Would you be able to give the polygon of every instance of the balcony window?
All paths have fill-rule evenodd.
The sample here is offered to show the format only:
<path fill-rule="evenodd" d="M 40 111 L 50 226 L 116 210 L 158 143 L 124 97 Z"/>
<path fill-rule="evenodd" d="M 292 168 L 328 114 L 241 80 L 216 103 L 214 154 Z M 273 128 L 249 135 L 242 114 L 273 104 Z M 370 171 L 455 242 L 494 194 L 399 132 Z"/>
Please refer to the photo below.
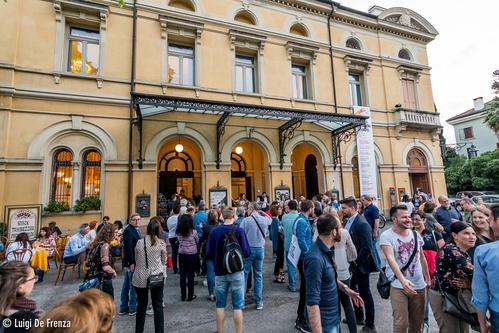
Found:
<path fill-rule="evenodd" d="M 236 91 L 252 93 L 256 92 L 255 75 L 255 57 L 239 55 L 236 55 L 235 70 L 235 89 Z"/>
<path fill-rule="evenodd" d="M 183 85 L 194 85 L 194 51 L 192 47 L 179 45 L 175 44 L 168 44 L 168 82 L 171 83 Z"/>
<path fill-rule="evenodd" d="M 361 81 L 361 75 L 357 74 L 354 74 L 350 73 L 349 76 L 349 87 L 351 99 L 351 105 L 356 106 L 362 106 L 363 104 L 363 97 Z"/>
<path fill-rule="evenodd" d="M 72 73 L 92 75 L 98 75 L 99 63 L 100 36 L 99 32 L 82 28 L 70 27 L 69 32 L 69 52 L 68 71 Z"/>
<path fill-rule="evenodd" d="M 292 67 L 292 77 L 293 93 L 293 97 L 299 99 L 308 99 L 307 86 L 307 75 L 306 66 L 293 64 Z"/>
<path fill-rule="evenodd" d="M 406 108 L 414 110 L 417 109 L 416 98 L 415 88 L 415 84 L 414 80 L 408 79 L 402 79 L 403 97 L 404 100 L 403 105 Z"/>

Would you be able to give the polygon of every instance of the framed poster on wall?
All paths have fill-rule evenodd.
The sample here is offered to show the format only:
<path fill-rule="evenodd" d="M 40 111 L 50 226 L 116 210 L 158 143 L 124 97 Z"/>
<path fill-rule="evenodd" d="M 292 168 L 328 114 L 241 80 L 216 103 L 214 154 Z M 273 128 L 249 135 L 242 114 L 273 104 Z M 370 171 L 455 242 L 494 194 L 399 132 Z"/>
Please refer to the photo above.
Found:
<path fill-rule="evenodd" d="M 290 187 L 289 187 L 285 185 L 281 185 L 276 187 L 275 188 L 275 200 L 280 201 L 285 201 L 290 199 Z"/>
<path fill-rule="evenodd" d="M 10 241 L 14 241 L 17 235 L 24 232 L 28 234 L 30 240 L 34 240 L 37 238 L 40 227 L 41 219 L 41 204 L 35 204 L 31 205 L 27 205 L 5 206 L 5 212 L 4 219 L 7 225 L 7 237 Z"/>
<path fill-rule="evenodd" d="M 217 186 L 216 186 L 209 189 L 209 207 L 211 208 L 215 207 L 220 208 L 222 205 L 225 206 L 227 205 L 227 189 L 223 187 Z"/>
<path fill-rule="evenodd" d="M 150 216 L 151 196 L 148 194 L 144 194 L 144 193 L 136 196 L 136 213 L 138 214 L 142 217 L 148 217 Z"/>

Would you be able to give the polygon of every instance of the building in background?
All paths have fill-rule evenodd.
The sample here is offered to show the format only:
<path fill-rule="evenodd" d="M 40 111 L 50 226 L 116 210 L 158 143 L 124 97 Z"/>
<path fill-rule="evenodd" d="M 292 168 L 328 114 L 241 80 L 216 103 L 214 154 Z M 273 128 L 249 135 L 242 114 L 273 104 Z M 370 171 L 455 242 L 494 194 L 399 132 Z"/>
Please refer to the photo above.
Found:
<path fill-rule="evenodd" d="M 375 188 L 379 206 L 386 209 L 397 202 L 400 193 L 414 193 L 417 187 L 435 195 L 447 193 L 438 137 L 442 127 L 435 109 L 426 47 L 437 35 L 435 28 L 423 17 L 410 9 L 397 7 L 387 9 L 376 6 L 365 12 L 323 0 L 292 1 L 270 0 L 243 1 L 237 0 L 138 0 L 134 12 L 131 0 L 122 8 L 114 1 L 100 0 L 72 1 L 13 0 L 1 3 L 0 17 L 4 33 L 0 35 L 0 210 L 9 205 L 61 203 L 71 211 L 43 216 L 43 225 L 52 220 L 68 229 L 103 215 L 124 219 L 131 211 L 140 210 L 145 218 L 164 212 L 165 201 L 176 191 L 192 198 L 203 198 L 212 203 L 232 200 L 244 193 L 251 201 L 266 192 L 273 201 L 277 192 L 310 197 L 320 192 L 338 191 L 340 196 L 359 195 L 367 185 Z M 369 110 L 374 144 L 366 153 L 375 155 L 373 160 L 358 154 L 356 133 L 365 123 L 365 117 L 353 113 Z M 72 213 L 78 201 L 86 198 L 100 199 L 101 207 L 96 211 Z"/>
<path fill-rule="evenodd" d="M 483 98 L 480 97 L 473 100 L 474 104 L 474 108 L 470 109 L 447 120 L 447 123 L 453 126 L 456 140 L 457 147 L 456 152 L 461 155 L 467 156 L 468 149 L 473 145 L 476 150 L 478 155 L 485 152 L 494 150 L 499 148 L 499 138 L 485 122 L 487 107 L 491 104 L 492 100 L 484 104 Z"/>

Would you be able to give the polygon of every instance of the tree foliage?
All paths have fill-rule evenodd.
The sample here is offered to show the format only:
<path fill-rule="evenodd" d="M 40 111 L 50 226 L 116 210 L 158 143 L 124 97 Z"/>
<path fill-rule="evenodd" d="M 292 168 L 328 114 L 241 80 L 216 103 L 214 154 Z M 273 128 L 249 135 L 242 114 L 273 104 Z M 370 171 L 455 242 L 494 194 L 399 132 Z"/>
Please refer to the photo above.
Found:
<path fill-rule="evenodd" d="M 499 69 L 493 72 L 494 79 L 493 83 L 491 87 L 493 89 L 495 96 L 493 100 L 488 104 L 486 114 L 485 122 L 499 137 Z"/>
<path fill-rule="evenodd" d="M 448 151 L 447 158 L 445 164 L 445 173 L 447 185 L 447 189 L 449 193 L 455 193 L 459 191 L 474 190 L 497 190 L 499 182 L 499 149 L 484 153 L 477 157 L 470 160 L 463 156 L 456 154 L 455 151 Z"/>

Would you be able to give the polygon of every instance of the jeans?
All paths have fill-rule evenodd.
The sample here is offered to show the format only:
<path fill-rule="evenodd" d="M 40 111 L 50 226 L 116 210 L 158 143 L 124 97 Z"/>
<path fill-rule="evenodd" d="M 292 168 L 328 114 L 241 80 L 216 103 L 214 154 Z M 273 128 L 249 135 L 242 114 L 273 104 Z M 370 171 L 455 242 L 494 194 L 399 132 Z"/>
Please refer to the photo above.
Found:
<path fill-rule="evenodd" d="M 172 238 L 169 238 L 169 241 L 171 245 L 172 251 L 172 261 L 174 274 L 177 274 L 178 272 L 178 266 L 177 262 L 178 258 L 178 249 L 179 251 L 178 238 L 176 237 Z"/>
<path fill-rule="evenodd" d="M 381 259 L 379 253 L 377 249 L 377 240 L 374 240 L 373 238 L 372 243 L 373 254 L 378 271 L 381 267 Z"/>
<path fill-rule="evenodd" d="M 245 281 L 247 281 L 249 272 L 252 267 L 253 269 L 254 284 L 253 287 L 255 299 L 257 305 L 262 304 L 263 300 L 262 298 L 263 284 L 263 268 L 264 252 L 264 248 L 260 247 L 251 247 L 251 253 L 250 257 L 244 260 L 244 267 Z"/>
<path fill-rule="evenodd" d="M 429 295 L 427 292 L 425 299 L 424 316 L 423 324 L 429 324 L 429 306 L 430 308 L 429 301 Z"/>
<path fill-rule="evenodd" d="M 109 295 L 114 299 L 114 288 L 113 286 L 112 279 L 103 279 L 101 285 L 101 290 Z"/>
<path fill-rule="evenodd" d="M 322 332 L 325 333 L 340 333 L 340 325 L 335 326 L 330 328 L 327 328 L 323 327 Z"/>
<path fill-rule="evenodd" d="M 300 278 L 300 291 L 298 307 L 297 312 L 297 319 L 302 320 L 302 321 L 306 319 L 307 315 L 305 306 L 306 298 L 306 281 L 305 277 L 303 263 L 304 265 L 303 258 L 301 258 L 298 262 L 297 267 L 299 272 Z"/>
<path fill-rule="evenodd" d="M 212 260 L 205 260 L 206 266 L 207 280 L 209 295 L 213 295 L 214 293 L 215 276 L 214 269 L 214 261 Z"/>
<path fill-rule="evenodd" d="M 352 303 L 350 298 L 347 294 L 342 291 L 340 291 L 340 302 L 344 310 L 346 320 L 348 327 L 350 333 L 356 333 L 357 331 L 357 326 L 356 319 Z M 348 280 L 344 280 L 340 281 L 342 282 L 348 286 L 350 285 L 350 279 L 346 279 Z"/>
<path fill-rule="evenodd" d="M 120 308 L 120 312 L 135 312 L 137 309 L 137 296 L 134 288 L 132 285 L 132 280 L 133 272 L 131 272 L 129 267 L 125 267 L 124 278 L 121 291 L 120 302 L 121 300 Z"/>
<path fill-rule="evenodd" d="M 163 300 L 163 285 L 161 287 L 150 289 L 151 297 L 151 302 L 154 314 L 154 321 L 155 333 L 164 333 L 164 323 Z M 138 303 L 136 318 L 136 322 L 135 333 L 141 333 L 144 331 L 144 327 L 148 302 L 148 293 L 149 289 L 145 288 L 139 288 L 135 287 Z"/>
<path fill-rule="evenodd" d="M 232 292 L 232 305 L 234 310 L 242 310 L 244 307 L 245 285 L 245 280 L 243 271 L 234 273 L 215 277 L 216 301 L 216 307 L 224 309 L 226 305 L 229 288 Z"/>
<path fill-rule="evenodd" d="M 291 289 L 295 289 L 296 285 L 295 286 L 295 281 L 296 267 L 289 261 L 288 256 L 288 251 L 285 251 L 285 255 L 287 267 L 288 277 L 289 286 Z"/>
<path fill-rule="evenodd" d="M 74 255 L 76 256 L 72 256 L 64 257 L 63 260 L 65 264 L 76 264 L 78 261 L 78 255 Z"/>
<path fill-rule="evenodd" d="M 198 254 L 180 254 L 179 257 L 180 286 L 181 292 L 181 299 L 184 300 L 186 299 L 186 281 L 187 285 L 188 292 L 187 299 L 191 300 L 194 294 L 194 278 L 195 272 L 198 266 L 197 259 L 198 261 Z"/>
<path fill-rule="evenodd" d="M 373 329 L 374 325 L 375 315 L 375 310 L 374 303 L 372 295 L 370 288 L 369 274 L 364 274 L 360 272 L 356 267 L 353 273 L 351 284 L 352 290 L 358 288 L 359 293 L 364 302 L 365 314 L 365 325 Z M 356 307 L 355 307 L 356 314 L 362 310 Z"/>
<path fill-rule="evenodd" d="M 391 287 L 390 292 L 390 299 L 392 307 L 393 319 L 393 328 L 392 332 L 399 333 L 420 333 L 423 325 L 424 309 L 426 290 L 422 289 L 416 290 L 417 294 L 416 296 L 408 296 L 403 289 Z"/>
<path fill-rule="evenodd" d="M 491 329 L 490 328 L 491 333 L 499 333 L 499 313 L 489 309 Z"/>

